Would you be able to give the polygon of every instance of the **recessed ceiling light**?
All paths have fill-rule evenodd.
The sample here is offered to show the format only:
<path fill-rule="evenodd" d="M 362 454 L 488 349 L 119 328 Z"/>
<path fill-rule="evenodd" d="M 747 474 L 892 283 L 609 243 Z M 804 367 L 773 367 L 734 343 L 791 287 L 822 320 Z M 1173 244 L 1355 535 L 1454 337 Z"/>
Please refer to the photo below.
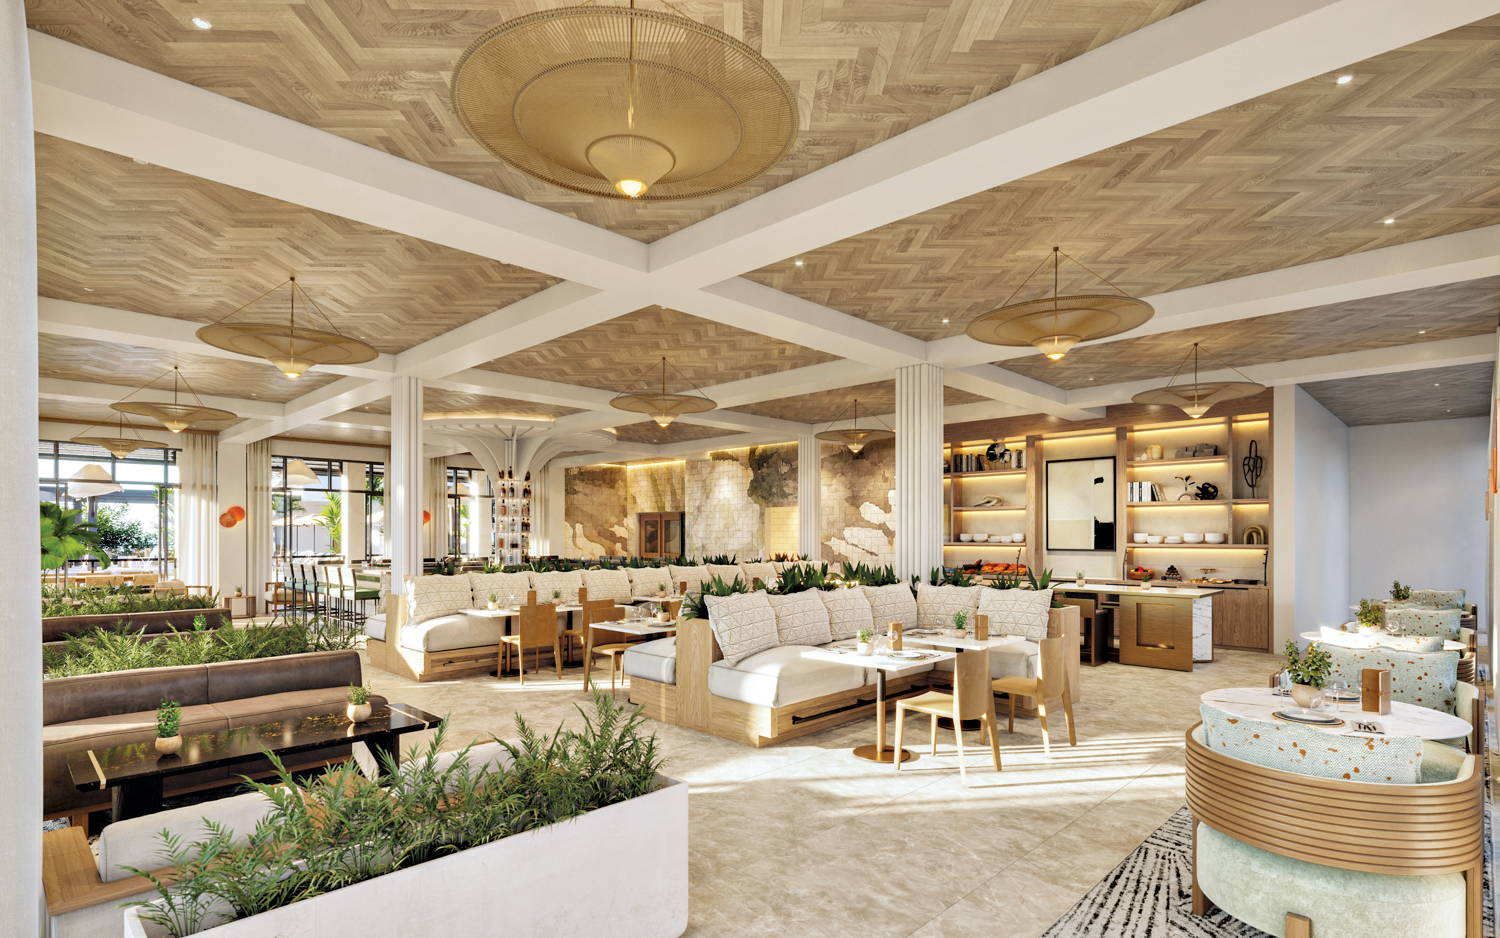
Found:
<path fill-rule="evenodd" d="M 945 318 L 941 322 L 945 324 L 949 323 L 949 319 Z"/>
<path fill-rule="evenodd" d="M 148 161 L 138 158 L 133 158 L 134 162 L 140 165 L 147 166 L 151 165 Z"/>
<path fill-rule="evenodd" d="M 794 262 L 796 267 L 797 266 L 799 267 L 804 265 L 804 260 L 799 259 Z"/>
<path fill-rule="evenodd" d="M 1395 218 L 1386 218 L 1383 223 L 1389 225 L 1395 222 Z"/>
<path fill-rule="evenodd" d="M 1434 383 L 1434 387 L 1436 387 L 1440 386 L 1440 383 Z"/>
<path fill-rule="evenodd" d="M 209 20 L 199 17 L 195 17 L 190 21 L 198 28 L 206 30 L 211 29 L 213 24 Z"/>
<path fill-rule="evenodd" d="M 1336 82 L 1338 84 L 1346 84 L 1352 81 L 1354 76 L 1351 74 L 1346 74 L 1337 77 Z"/>
<path fill-rule="evenodd" d="M 93 288 L 89 288 L 86 287 L 84 288 L 85 292 L 94 292 Z"/>
<path fill-rule="evenodd" d="M 1426 332 L 1426 330 L 1419 330 L 1418 332 L 1419 336 L 1421 334 L 1425 334 Z"/>

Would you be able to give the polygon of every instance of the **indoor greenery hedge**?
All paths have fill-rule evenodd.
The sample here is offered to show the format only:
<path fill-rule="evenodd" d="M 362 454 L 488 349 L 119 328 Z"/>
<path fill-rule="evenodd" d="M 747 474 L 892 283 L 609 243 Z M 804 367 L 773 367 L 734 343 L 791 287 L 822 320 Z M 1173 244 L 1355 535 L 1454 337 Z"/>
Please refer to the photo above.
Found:
<path fill-rule="evenodd" d="M 251 624 L 237 629 L 225 618 L 217 628 L 209 629 L 203 615 L 195 620 L 195 631 L 149 635 L 98 628 L 68 637 L 65 647 L 44 648 L 44 667 L 48 678 L 150 668 L 263 658 L 311 652 L 354 648 L 360 632 L 320 616 L 308 618 L 281 617 L 266 625 Z"/>
<path fill-rule="evenodd" d="M 271 784 L 249 783 L 273 802 L 270 813 L 252 832 L 234 832 L 210 823 L 208 838 L 189 844 L 164 831 L 161 835 L 163 861 L 177 870 L 176 882 L 167 884 L 146 870 L 129 869 L 155 883 L 158 899 L 139 903 L 141 918 L 161 926 L 177 938 L 527 831 L 567 820 L 656 790 L 663 761 L 655 735 L 642 736 L 640 713 L 629 713 L 604 693 L 595 692 L 593 715 L 580 708 L 584 726 L 579 732 L 560 727 L 550 736 L 540 735 L 517 713 L 517 743 L 497 739 L 513 756 L 509 767 L 471 765 L 468 747 L 445 769 L 437 765 L 446 723 L 427 746 L 410 757 L 400 770 L 388 759 L 384 766 L 389 785 L 383 788 L 361 774 L 352 759 L 329 769 L 304 786 L 270 753 L 279 777 Z"/>
<path fill-rule="evenodd" d="M 216 595 L 179 595 L 140 593 L 131 587 L 105 588 L 72 587 L 65 589 L 43 586 L 43 618 L 173 611 L 188 609 L 203 609 L 222 608 L 222 603 Z M 73 605 L 73 601 L 80 601 L 80 605 Z"/>

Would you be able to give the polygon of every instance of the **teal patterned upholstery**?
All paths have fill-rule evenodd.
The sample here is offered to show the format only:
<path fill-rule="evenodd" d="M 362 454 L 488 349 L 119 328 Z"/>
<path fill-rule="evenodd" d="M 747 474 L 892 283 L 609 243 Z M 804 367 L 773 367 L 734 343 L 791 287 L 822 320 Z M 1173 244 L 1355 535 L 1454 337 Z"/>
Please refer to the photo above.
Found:
<path fill-rule="evenodd" d="M 1348 648 L 1368 648 L 1383 647 L 1418 653 L 1429 653 L 1443 650 L 1443 638 L 1439 636 L 1415 635 L 1391 635 L 1383 632 L 1365 633 L 1344 631 L 1325 626 L 1321 630 L 1321 636 L 1318 641 L 1325 644 L 1336 645 Z"/>
<path fill-rule="evenodd" d="M 1438 609 L 1405 605 L 1386 607 L 1387 628 L 1393 631 L 1410 635 L 1438 636 L 1446 640 L 1459 640 L 1461 610 L 1454 608 Z"/>
<path fill-rule="evenodd" d="M 1455 713 L 1458 652 L 1441 652 L 1421 654 L 1385 648 L 1355 649 L 1329 645 L 1325 649 L 1330 655 L 1332 666 L 1329 679 L 1344 680 L 1354 687 L 1360 687 L 1363 669 L 1382 669 L 1391 671 L 1392 699 L 1448 713 Z"/>
<path fill-rule="evenodd" d="M 1278 723 L 1237 716 L 1206 704 L 1200 704 L 1207 745 L 1211 750 L 1264 767 L 1316 777 L 1386 784 L 1416 784 L 1421 772 L 1422 740 L 1414 737 L 1379 737 L 1343 736 L 1292 723 Z"/>
<path fill-rule="evenodd" d="M 1414 589 L 1407 601 L 1413 604 L 1441 609 L 1459 609 L 1465 604 L 1465 590 L 1460 589 L 1454 590 Z"/>

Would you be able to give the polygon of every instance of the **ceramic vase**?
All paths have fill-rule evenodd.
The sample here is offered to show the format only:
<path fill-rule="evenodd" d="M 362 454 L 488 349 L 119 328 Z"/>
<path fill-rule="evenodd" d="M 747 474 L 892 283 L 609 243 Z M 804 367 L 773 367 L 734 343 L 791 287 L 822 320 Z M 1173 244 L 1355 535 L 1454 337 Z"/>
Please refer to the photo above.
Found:
<path fill-rule="evenodd" d="M 857 642 L 857 649 L 859 655 L 871 655 L 873 652 L 873 642 Z"/>
<path fill-rule="evenodd" d="M 487 609 L 491 611 L 496 611 L 499 607 L 496 601 L 491 600 L 487 602 Z"/>
<path fill-rule="evenodd" d="M 1086 580 L 1083 578 L 1077 578 L 1075 582 L 1076 587 L 1081 588 L 1086 588 Z"/>
<path fill-rule="evenodd" d="M 179 734 L 169 737 L 157 737 L 155 740 L 155 748 L 158 753 L 162 755 L 172 755 L 178 752 L 182 744 L 182 738 Z"/>
<path fill-rule="evenodd" d="M 1321 688 L 1314 688 L 1313 685 L 1297 683 L 1292 685 L 1291 694 L 1294 701 L 1301 707 L 1305 709 L 1317 709 L 1323 705 L 1326 694 L 1325 690 Z"/>
<path fill-rule="evenodd" d="M 372 709 L 370 703 L 359 704 L 349 703 L 346 708 L 346 714 L 349 720 L 354 723 L 361 723 L 367 720 L 371 716 Z"/>

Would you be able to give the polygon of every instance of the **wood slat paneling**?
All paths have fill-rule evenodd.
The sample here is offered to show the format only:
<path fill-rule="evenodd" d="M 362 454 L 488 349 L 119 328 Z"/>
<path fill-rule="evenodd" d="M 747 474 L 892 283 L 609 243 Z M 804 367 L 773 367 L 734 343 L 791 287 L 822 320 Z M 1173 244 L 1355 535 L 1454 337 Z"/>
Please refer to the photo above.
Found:
<path fill-rule="evenodd" d="M 830 391 L 777 399 L 729 409 L 731 410 L 761 416 L 813 424 L 829 423 L 840 416 L 854 399 L 858 399 L 861 415 L 887 415 L 895 412 L 895 380 L 888 380 Z M 944 404 L 949 405 L 979 402 L 988 398 L 947 386 L 944 390 Z"/>
<path fill-rule="evenodd" d="M 802 268 L 789 259 L 746 275 L 760 282 L 925 340 L 959 334 L 971 319 L 1003 303 L 1056 244 L 1132 295 L 1146 296 L 1500 223 L 1500 195 L 1493 176 L 1500 103 L 1493 63 L 1500 57 L 1500 18 L 1492 18 L 1338 70 L 1356 77 L 1344 86 L 1326 74 L 801 255 Z M 1103 292 L 1088 276 L 1064 265 L 1063 290 L 1076 285 Z"/>
<path fill-rule="evenodd" d="M 41 134 L 36 139 L 38 218 L 39 292 L 45 296 L 204 323 L 223 317 L 293 274 L 341 332 L 362 338 L 384 353 L 400 352 L 559 282 L 554 278 L 370 226 Z M 286 317 L 286 288 L 237 315 L 233 321 Z"/>
<path fill-rule="evenodd" d="M 188 355 L 114 343 L 91 341 L 43 333 L 38 338 L 40 377 L 135 387 L 159 376 L 177 365 L 186 379 L 199 394 L 284 403 L 338 380 L 340 376 L 314 369 L 295 381 L 288 379 L 272 365 L 251 358 L 235 359 Z M 171 391 L 171 380 L 169 376 L 154 387 Z M 109 413 L 108 404 L 98 404 L 100 413 Z"/>
<path fill-rule="evenodd" d="M 797 93 L 802 113 L 802 134 L 792 154 L 773 171 L 745 188 L 713 198 L 661 205 L 592 199 L 548 187 L 502 165 L 466 136 L 450 108 L 448 82 L 457 57 L 481 33 L 505 20 L 552 6 L 530 0 L 502 0 L 481 4 L 439 0 L 418 4 L 389 0 L 87 0 L 25 0 L 29 27 L 643 241 L 656 239 L 1195 4 L 1199 0 L 1135 0 L 1129 3 L 1100 3 L 1095 0 L 1015 0 L 975 3 L 964 0 L 904 0 L 898 3 L 809 4 L 796 0 L 689 0 L 672 5 L 691 18 L 726 31 L 759 51 L 778 67 Z M 194 15 L 214 22 L 209 32 L 191 26 Z"/>
<path fill-rule="evenodd" d="M 1348 426 L 1356 426 L 1489 416 L 1495 363 L 1482 362 L 1467 365 L 1365 376 L 1304 384 L 1303 388 Z"/>
<path fill-rule="evenodd" d="M 112 422 L 119 416 L 104 404 L 54 400 L 43 396 L 38 403 L 40 420 L 56 420 L 80 424 L 71 436 L 92 435 L 114 435 L 118 425 Z M 197 430 L 218 432 L 243 422 L 243 418 L 225 421 L 210 421 L 194 424 L 193 429 Z M 131 424 L 139 429 L 163 430 L 162 425 L 149 418 L 130 415 Z M 88 427 L 95 424 L 109 429 L 107 434 L 103 430 L 88 433 Z M 134 438 L 128 429 L 125 434 L 127 438 Z"/>
<path fill-rule="evenodd" d="M 719 428 L 675 422 L 666 428 L 658 427 L 653 421 L 647 421 L 615 427 L 617 439 L 621 441 L 654 445 L 659 445 L 715 438 L 726 438 L 724 445 L 734 446 L 733 438 L 743 435 Z"/>
<path fill-rule="evenodd" d="M 451 415 L 506 415 L 536 417 L 558 417 L 581 412 L 580 409 L 490 396 L 468 394 L 428 386 L 423 389 L 424 416 Z M 392 412 L 388 397 L 354 409 L 359 412 L 388 415 Z"/>

